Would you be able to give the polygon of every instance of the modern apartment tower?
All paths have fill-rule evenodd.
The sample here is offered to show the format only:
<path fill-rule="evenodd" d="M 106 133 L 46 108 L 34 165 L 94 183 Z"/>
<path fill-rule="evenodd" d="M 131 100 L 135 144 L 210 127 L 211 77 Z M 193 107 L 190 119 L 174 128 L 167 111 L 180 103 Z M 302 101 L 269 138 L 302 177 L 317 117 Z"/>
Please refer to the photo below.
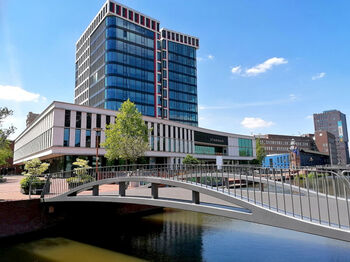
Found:
<path fill-rule="evenodd" d="M 337 158 L 337 163 L 332 164 L 344 165 L 349 164 L 349 159 L 348 136 L 346 119 L 346 115 L 337 110 L 329 110 L 322 113 L 316 114 L 313 115 L 314 121 L 315 132 L 320 131 L 327 131 L 334 135 L 336 140 Z"/>
<path fill-rule="evenodd" d="M 101 9 L 77 42 L 76 47 L 75 104 L 83 105 L 113 110 L 118 110 L 122 102 L 128 99 L 135 103 L 142 115 L 176 121 L 189 125 L 198 126 L 196 61 L 196 51 L 199 47 L 199 38 L 166 29 L 160 29 L 160 22 L 148 16 L 113 1 L 108 0 Z"/>

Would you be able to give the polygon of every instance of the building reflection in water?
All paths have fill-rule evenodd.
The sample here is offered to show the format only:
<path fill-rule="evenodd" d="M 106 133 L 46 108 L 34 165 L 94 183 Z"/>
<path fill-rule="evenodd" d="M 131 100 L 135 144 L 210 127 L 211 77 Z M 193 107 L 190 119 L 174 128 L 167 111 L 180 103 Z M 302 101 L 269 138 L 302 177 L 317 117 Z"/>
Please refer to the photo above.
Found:
<path fill-rule="evenodd" d="M 201 227 L 202 223 L 203 215 L 198 213 L 190 212 L 184 212 L 167 209 L 166 212 L 144 217 L 138 221 L 139 223 L 133 226 L 132 232 L 125 230 L 122 237 L 125 248 L 131 248 L 133 255 L 156 261 L 202 261 L 202 240 L 203 228 Z"/>

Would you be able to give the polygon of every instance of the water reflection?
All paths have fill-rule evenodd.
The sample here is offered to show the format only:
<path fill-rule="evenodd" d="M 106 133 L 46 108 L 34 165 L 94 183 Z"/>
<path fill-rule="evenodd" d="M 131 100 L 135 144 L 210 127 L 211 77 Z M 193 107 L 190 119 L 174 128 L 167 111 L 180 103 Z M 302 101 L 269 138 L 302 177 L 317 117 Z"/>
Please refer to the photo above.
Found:
<path fill-rule="evenodd" d="M 39 240 L 10 247 L 12 251 L 5 254 L 0 247 L 1 261 L 33 261 L 61 261 L 106 261 L 110 258 L 116 261 L 132 261 L 139 258 L 152 261 L 298 261 L 350 261 L 350 243 L 310 235 L 216 216 L 207 215 L 191 212 L 165 209 L 165 212 L 141 217 L 127 218 L 104 217 L 102 221 L 91 221 L 74 224 L 70 223 Z M 11 254 L 13 258 L 14 253 L 21 256 L 22 260 L 6 260 Z M 73 259 L 65 257 L 65 260 L 56 260 L 62 255 L 74 254 Z M 31 259 L 25 260 L 24 256 Z"/>
<path fill-rule="evenodd" d="M 22 243 L 9 250 L 6 255 L 4 253 L 0 261 L 28 261 L 49 262 L 53 261 L 58 262 L 79 261 L 90 262 L 100 261 L 109 262 L 115 261 L 136 262 L 145 261 L 140 259 L 104 249 L 85 244 L 67 239 L 58 237 L 59 238 L 46 238 L 28 243 Z"/>

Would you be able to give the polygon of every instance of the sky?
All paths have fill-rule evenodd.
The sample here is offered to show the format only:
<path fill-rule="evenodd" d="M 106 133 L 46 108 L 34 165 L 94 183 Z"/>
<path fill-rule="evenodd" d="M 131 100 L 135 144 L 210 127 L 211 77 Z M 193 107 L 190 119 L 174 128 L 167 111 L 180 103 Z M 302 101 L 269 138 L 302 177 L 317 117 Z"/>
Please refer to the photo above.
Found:
<path fill-rule="evenodd" d="M 350 65 L 350 36 L 349 32 L 350 20 L 348 13 L 350 1 L 296 0 L 252 0 L 248 1 L 238 0 L 225 1 L 187 0 L 120 0 L 119 2 L 159 20 L 162 27 L 200 37 L 200 48 L 197 52 L 198 102 L 199 126 L 222 131 L 243 134 L 276 134 L 297 135 L 314 132 L 312 114 L 326 110 L 337 109 L 350 116 Z M 102 6 L 105 0 L 78 0 L 42 1 L 0 0 L 0 107 L 6 106 L 15 111 L 5 124 L 13 123 L 17 128 L 14 138 L 24 129 L 26 116 L 29 111 L 40 113 L 53 101 L 73 102 L 74 94 L 74 81 L 75 43 Z"/>

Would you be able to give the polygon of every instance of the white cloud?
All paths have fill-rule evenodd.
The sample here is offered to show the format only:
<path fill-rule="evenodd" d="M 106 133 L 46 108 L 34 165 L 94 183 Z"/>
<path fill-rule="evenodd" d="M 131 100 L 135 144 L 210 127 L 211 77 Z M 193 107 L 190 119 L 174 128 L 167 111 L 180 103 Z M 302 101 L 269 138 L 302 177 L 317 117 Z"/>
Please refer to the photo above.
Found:
<path fill-rule="evenodd" d="M 250 68 L 246 69 L 245 72 L 247 76 L 254 76 L 265 72 L 275 66 L 288 63 L 287 59 L 274 57 L 269 59 L 268 59 L 262 63 Z"/>
<path fill-rule="evenodd" d="M 231 70 L 232 74 L 240 74 L 241 72 L 241 66 L 239 65 L 240 66 L 233 67 Z"/>
<path fill-rule="evenodd" d="M 215 56 L 214 58 L 214 55 L 210 54 L 204 57 L 197 57 L 197 62 L 203 62 L 209 60 L 214 60 Z"/>
<path fill-rule="evenodd" d="M 309 115 L 304 118 L 306 119 L 313 119 L 313 115 Z"/>
<path fill-rule="evenodd" d="M 30 102 L 28 101 L 34 102 L 38 102 L 40 97 L 45 100 L 46 98 L 39 95 L 40 94 L 32 93 L 30 92 L 25 90 L 20 87 L 16 86 L 4 85 L 0 85 L 0 100 L 7 100 L 17 102 Z"/>
<path fill-rule="evenodd" d="M 250 117 L 245 117 L 241 123 L 242 126 L 249 129 L 265 128 L 266 127 L 272 126 L 274 123 L 270 121 L 266 121 L 260 118 Z"/>
<path fill-rule="evenodd" d="M 284 58 L 280 58 L 275 57 L 268 59 L 262 63 L 250 68 L 247 68 L 243 70 L 242 69 L 241 65 L 236 66 L 231 68 L 231 73 L 234 74 L 243 76 L 247 76 L 247 77 L 251 76 L 255 76 L 259 74 L 263 73 L 275 66 L 288 63 L 288 61 Z"/>
<path fill-rule="evenodd" d="M 294 94 L 290 94 L 289 97 L 291 101 L 293 101 L 297 100 L 297 96 Z"/>
<path fill-rule="evenodd" d="M 326 73 L 324 72 L 320 72 L 322 73 L 319 73 L 314 76 L 312 76 L 312 80 L 315 80 L 320 79 L 326 76 Z"/>

